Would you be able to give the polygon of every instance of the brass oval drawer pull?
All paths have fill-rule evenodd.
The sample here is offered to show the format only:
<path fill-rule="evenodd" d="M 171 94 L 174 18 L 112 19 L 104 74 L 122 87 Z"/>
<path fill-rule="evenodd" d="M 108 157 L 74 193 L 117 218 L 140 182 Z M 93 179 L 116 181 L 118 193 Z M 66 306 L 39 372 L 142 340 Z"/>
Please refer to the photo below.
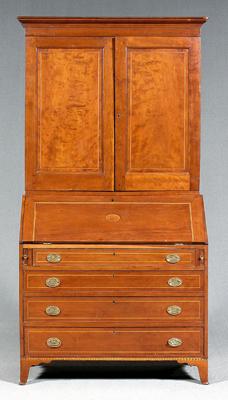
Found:
<path fill-rule="evenodd" d="M 46 286 L 51 287 L 51 288 L 54 287 L 58 287 L 60 284 L 60 279 L 59 279 L 56 277 L 51 277 L 47 279 L 46 280 Z"/>
<path fill-rule="evenodd" d="M 183 341 L 179 338 L 173 338 L 175 337 L 168 339 L 168 345 L 172 347 L 177 347 L 182 345 Z"/>
<path fill-rule="evenodd" d="M 172 287 L 178 287 L 182 285 L 183 283 L 182 279 L 178 277 L 173 277 L 168 280 L 168 285 Z"/>
<path fill-rule="evenodd" d="M 60 308 L 57 306 L 51 305 L 47 307 L 45 311 L 47 315 L 52 316 L 56 316 L 60 314 Z"/>
<path fill-rule="evenodd" d="M 167 262 L 173 264 L 178 263 L 181 259 L 181 257 L 177 254 L 167 254 L 165 258 Z"/>
<path fill-rule="evenodd" d="M 47 346 L 52 348 L 56 348 L 60 347 L 62 343 L 60 339 L 56 337 L 51 337 L 47 339 Z"/>
<path fill-rule="evenodd" d="M 48 254 L 46 258 L 48 262 L 53 263 L 59 263 L 61 260 L 61 255 L 53 253 L 49 253 L 51 254 Z"/>
<path fill-rule="evenodd" d="M 176 305 L 171 305 L 173 306 L 169 306 L 167 309 L 167 313 L 171 315 L 178 315 L 182 312 L 182 308 L 181 307 Z"/>

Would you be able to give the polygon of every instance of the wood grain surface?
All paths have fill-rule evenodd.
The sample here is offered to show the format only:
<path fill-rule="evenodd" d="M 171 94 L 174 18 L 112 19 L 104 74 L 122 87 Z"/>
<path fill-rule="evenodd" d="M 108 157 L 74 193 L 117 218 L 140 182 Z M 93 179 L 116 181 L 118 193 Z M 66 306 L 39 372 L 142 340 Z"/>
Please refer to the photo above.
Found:
<path fill-rule="evenodd" d="M 98 38 L 72 38 L 68 39 L 60 38 L 27 38 L 26 43 L 27 48 L 26 97 L 27 110 L 26 119 L 26 190 L 113 190 L 114 184 L 114 172 L 113 157 L 114 147 L 113 82 L 112 39 Z"/>
<path fill-rule="evenodd" d="M 201 328 L 153 328 L 119 328 L 114 330 L 109 328 L 70 328 L 66 329 L 62 328 L 25 328 L 25 336 L 26 354 L 33 356 L 55 356 L 61 357 L 73 355 L 76 357 L 84 356 L 97 357 L 107 356 L 111 357 L 118 356 L 133 357 L 163 355 L 176 355 L 201 356 L 203 347 L 202 332 Z M 58 337 L 61 341 L 61 346 L 57 348 L 49 348 L 46 340 L 50 337 Z M 170 347 L 167 342 L 171 337 L 176 337 L 182 339 L 182 345 L 177 348 Z"/>
<path fill-rule="evenodd" d="M 115 86 L 116 94 L 116 115 L 120 117 L 116 121 L 116 189 L 124 190 L 198 190 L 199 172 L 199 83 L 198 79 L 199 71 L 199 40 L 191 38 L 140 38 L 130 37 L 116 39 L 116 72 L 117 82 Z"/>
<path fill-rule="evenodd" d="M 23 235 L 23 242 L 28 242 L 81 243 L 111 243 L 157 243 L 166 242 L 203 243 L 207 242 L 207 238 L 204 217 L 203 201 L 201 196 L 197 194 L 186 193 L 185 197 L 175 196 L 168 197 L 164 194 L 159 194 L 147 196 L 133 195 L 135 196 L 119 195 L 115 193 L 111 196 L 94 195 L 94 197 L 81 197 L 72 193 L 64 195 L 54 194 L 32 194 L 26 198 Z M 111 221 L 106 217 L 113 214 L 119 217 L 118 221 Z"/>
<path fill-rule="evenodd" d="M 26 57 L 25 192 L 22 203 L 19 258 L 20 322 L 20 384 L 27 382 L 30 367 L 55 360 L 160 360 L 173 360 L 198 367 L 202 384 L 208 382 L 208 243 L 203 198 L 199 193 L 200 173 L 200 30 L 207 17 L 165 17 L 161 18 L 113 17 L 24 17 L 17 17 L 25 29 L 26 43 Z M 170 308 L 179 311 L 176 315 L 170 314 Z"/>

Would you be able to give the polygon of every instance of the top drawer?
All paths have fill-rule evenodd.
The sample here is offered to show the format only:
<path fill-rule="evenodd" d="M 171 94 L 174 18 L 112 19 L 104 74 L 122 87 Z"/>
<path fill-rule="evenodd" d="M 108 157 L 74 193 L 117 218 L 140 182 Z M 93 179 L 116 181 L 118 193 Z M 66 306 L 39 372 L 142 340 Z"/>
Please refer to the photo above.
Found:
<path fill-rule="evenodd" d="M 148 269 L 152 267 L 156 269 L 180 269 L 185 268 L 190 269 L 197 268 L 202 269 L 204 264 L 204 250 L 189 248 L 182 249 L 171 246 L 164 248 L 135 248 L 70 248 L 64 249 L 60 248 L 38 249 L 33 249 L 33 266 L 40 267 L 53 268 L 60 267 L 69 268 L 73 267 L 79 269 L 119 269 L 134 269 L 141 268 Z"/>

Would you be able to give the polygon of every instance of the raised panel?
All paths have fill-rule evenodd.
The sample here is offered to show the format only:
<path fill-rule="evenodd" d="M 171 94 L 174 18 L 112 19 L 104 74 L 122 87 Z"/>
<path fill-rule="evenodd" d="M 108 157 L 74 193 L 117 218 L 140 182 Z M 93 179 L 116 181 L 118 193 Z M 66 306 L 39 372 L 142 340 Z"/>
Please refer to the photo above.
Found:
<path fill-rule="evenodd" d="M 111 39 L 95 38 L 27 38 L 27 47 L 27 120 L 26 184 L 28 189 L 47 190 L 113 190 L 113 151 L 114 136 L 113 127 L 113 98 L 112 45 Z"/>
<path fill-rule="evenodd" d="M 187 111 L 188 101 L 188 49 L 146 49 L 128 49 L 128 56 L 128 128 L 127 149 L 128 155 L 127 159 L 128 163 L 126 172 L 132 172 L 175 171 L 185 171 L 188 164 L 188 154 L 186 150 L 188 142 L 188 115 Z"/>
<path fill-rule="evenodd" d="M 117 149 L 116 160 L 117 167 L 116 186 L 119 190 L 184 190 L 197 189 L 199 169 L 198 159 L 199 151 L 199 112 L 198 103 L 199 97 L 197 48 L 199 39 L 165 38 L 118 38 L 116 46 L 116 113 L 117 117 L 116 126 L 116 145 Z"/>
<path fill-rule="evenodd" d="M 46 171 L 59 172 L 79 172 L 83 173 L 88 171 L 103 172 L 102 157 L 102 146 L 103 136 L 101 121 L 103 102 L 102 86 L 103 64 L 102 66 L 103 49 L 38 49 L 38 137 L 37 168 L 38 172 Z"/>

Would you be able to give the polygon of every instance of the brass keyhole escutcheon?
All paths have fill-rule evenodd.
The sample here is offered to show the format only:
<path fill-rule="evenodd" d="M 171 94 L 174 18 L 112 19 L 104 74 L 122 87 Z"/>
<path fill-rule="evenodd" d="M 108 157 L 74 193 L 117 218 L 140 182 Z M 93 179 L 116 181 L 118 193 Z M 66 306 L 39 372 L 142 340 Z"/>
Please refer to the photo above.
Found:
<path fill-rule="evenodd" d="M 165 258 L 167 262 L 173 264 L 178 263 L 181 259 L 181 257 L 177 254 L 167 254 Z"/>

